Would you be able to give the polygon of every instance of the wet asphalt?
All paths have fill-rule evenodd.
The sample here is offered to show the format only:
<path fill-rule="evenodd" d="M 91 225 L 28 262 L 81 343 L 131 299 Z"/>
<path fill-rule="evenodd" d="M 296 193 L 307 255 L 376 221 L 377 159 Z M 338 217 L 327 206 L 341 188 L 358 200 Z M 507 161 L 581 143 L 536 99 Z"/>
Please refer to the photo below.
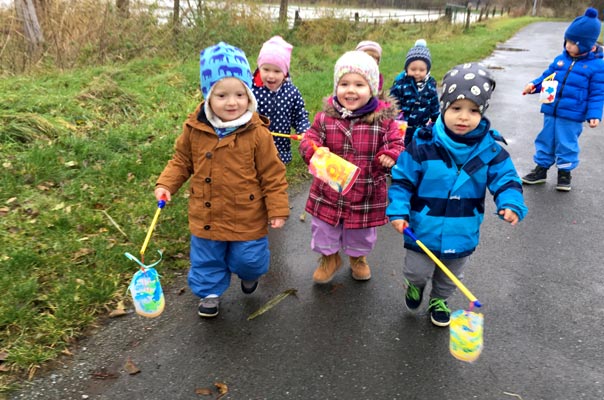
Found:
<path fill-rule="evenodd" d="M 310 216 L 301 221 L 308 185 L 291 190 L 292 215 L 283 230 L 271 231 L 272 267 L 253 295 L 243 295 L 236 278 L 222 300 L 219 317 L 205 321 L 196 316 L 197 298 L 188 291 L 180 293 L 178 289 L 187 285 L 183 274 L 175 288 L 166 288 L 166 309 L 160 317 L 148 320 L 135 314 L 112 320 L 76 346 L 73 356 L 61 359 L 57 368 L 28 384 L 10 399 L 79 400 L 83 399 L 176 400 L 217 398 L 214 382 L 224 383 L 229 391 L 220 399 L 436 399 L 457 400 L 480 399 L 523 400 L 604 399 L 603 320 L 604 278 L 602 208 L 604 201 L 604 128 L 585 129 L 581 139 L 581 166 L 573 172 L 573 190 L 567 194 L 555 191 L 555 169 L 545 185 L 524 188 L 529 215 L 515 228 L 496 218 L 490 196 L 481 233 L 481 243 L 466 271 L 465 284 L 484 305 L 484 351 L 475 363 L 459 362 L 448 353 L 449 329 L 432 326 L 426 313 L 412 314 L 405 309 L 402 270 L 404 255 L 400 236 L 388 225 L 380 228 L 378 246 L 368 258 L 374 275 L 370 281 L 361 283 L 351 279 L 347 260 L 330 285 L 313 285 L 311 278 L 318 256 L 310 250 Z M 508 149 L 521 175 L 532 169 L 533 140 L 543 124 L 537 95 L 521 96 L 523 85 L 540 74 L 562 49 L 563 32 L 568 23 L 536 23 L 525 28 L 484 60 L 498 81 L 487 116 L 508 142 Z M 298 291 L 250 322 L 246 318 L 266 302 L 290 287 Z M 468 301 L 458 292 L 449 301 L 452 310 L 467 307 Z M 131 376 L 123 367 L 130 359 L 141 371 Z M 195 393 L 202 388 L 214 389 L 213 397 Z"/>

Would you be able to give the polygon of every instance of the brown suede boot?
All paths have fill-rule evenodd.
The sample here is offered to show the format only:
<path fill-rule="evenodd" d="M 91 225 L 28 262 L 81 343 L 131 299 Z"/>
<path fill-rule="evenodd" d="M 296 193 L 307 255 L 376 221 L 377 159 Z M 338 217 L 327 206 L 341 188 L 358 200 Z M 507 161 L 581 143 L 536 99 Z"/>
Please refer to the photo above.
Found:
<path fill-rule="evenodd" d="M 313 281 L 317 283 L 324 284 L 330 282 L 341 265 L 341 258 L 338 252 L 327 256 L 323 255 L 321 256 L 319 265 L 313 274 Z"/>
<path fill-rule="evenodd" d="M 353 279 L 361 281 L 369 280 L 371 277 L 371 271 L 369 266 L 367 263 L 365 256 L 355 257 L 350 256 L 350 265 Z"/>

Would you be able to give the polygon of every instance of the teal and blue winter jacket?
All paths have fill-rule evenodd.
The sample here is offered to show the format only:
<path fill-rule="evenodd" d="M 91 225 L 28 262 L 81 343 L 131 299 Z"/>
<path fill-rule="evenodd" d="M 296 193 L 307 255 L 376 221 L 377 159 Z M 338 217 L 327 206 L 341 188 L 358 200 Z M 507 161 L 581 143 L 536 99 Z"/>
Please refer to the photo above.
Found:
<path fill-rule="evenodd" d="M 479 244 L 479 229 L 484 217 L 486 189 L 492 194 L 498 211 L 507 208 L 514 210 L 521 221 L 528 211 L 523 198 L 521 181 L 507 151 L 498 142 L 505 142 L 498 132 L 490 129 L 490 122 L 484 116 L 478 127 L 466 135 L 483 136 L 478 142 L 470 145 L 474 148 L 464 152 L 469 156 L 462 165 L 457 165 L 451 147 L 447 145 L 445 129 L 441 115 L 433 126 L 421 129 L 415 136 L 409 147 L 401 154 L 392 170 L 392 183 L 388 191 L 389 203 L 386 213 L 390 220 L 406 219 L 419 240 L 438 257 L 444 259 L 460 258 L 470 255 Z M 421 252 L 416 243 L 405 235 L 405 248 Z"/>

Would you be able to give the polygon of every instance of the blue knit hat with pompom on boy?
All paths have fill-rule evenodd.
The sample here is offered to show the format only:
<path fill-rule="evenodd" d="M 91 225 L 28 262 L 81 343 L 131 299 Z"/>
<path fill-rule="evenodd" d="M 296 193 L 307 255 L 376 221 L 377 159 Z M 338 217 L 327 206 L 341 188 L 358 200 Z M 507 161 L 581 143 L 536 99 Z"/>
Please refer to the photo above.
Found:
<path fill-rule="evenodd" d="M 578 46 L 580 54 L 589 52 L 595 44 L 600 35 L 601 27 L 601 23 L 598 17 L 598 11 L 594 8 L 586 8 L 584 15 L 578 17 L 570 24 L 565 33 L 565 39 L 573 42 Z"/>
<path fill-rule="evenodd" d="M 410 63 L 414 61 L 419 60 L 426 62 L 428 73 L 431 69 L 431 54 L 426 42 L 425 39 L 418 39 L 415 43 L 413 47 L 409 50 L 406 56 L 404 67 L 405 71 L 406 71 Z"/>

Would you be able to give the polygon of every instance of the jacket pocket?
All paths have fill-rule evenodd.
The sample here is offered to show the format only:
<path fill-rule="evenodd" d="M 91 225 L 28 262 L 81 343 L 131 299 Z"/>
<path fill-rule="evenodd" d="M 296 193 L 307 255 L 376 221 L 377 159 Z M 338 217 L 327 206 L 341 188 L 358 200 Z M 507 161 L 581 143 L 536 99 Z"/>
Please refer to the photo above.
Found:
<path fill-rule="evenodd" d="M 254 191 L 246 192 L 235 195 L 233 209 L 229 210 L 229 217 L 235 225 L 235 230 L 239 232 L 255 232 L 266 227 L 268 223 L 267 211 L 264 200 L 264 196 L 260 190 L 256 190 Z"/>

